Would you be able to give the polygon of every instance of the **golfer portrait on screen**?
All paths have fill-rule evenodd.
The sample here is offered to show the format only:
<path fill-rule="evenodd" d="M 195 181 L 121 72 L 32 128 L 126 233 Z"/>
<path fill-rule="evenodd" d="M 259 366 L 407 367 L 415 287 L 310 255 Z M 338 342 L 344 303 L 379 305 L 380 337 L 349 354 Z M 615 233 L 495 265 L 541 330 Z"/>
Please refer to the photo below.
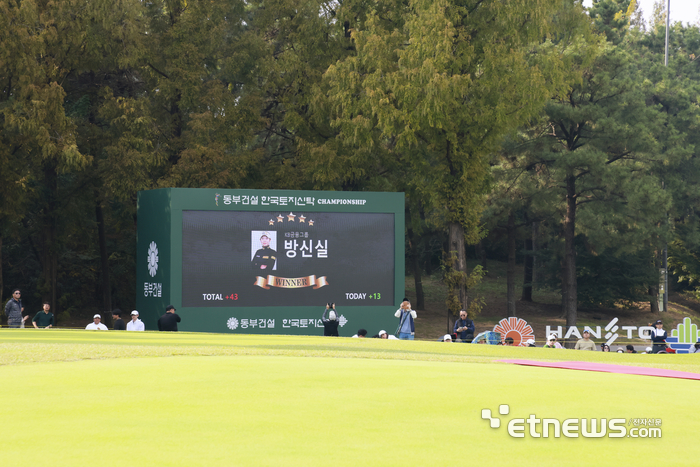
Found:
<path fill-rule="evenodd" d="M 277 253 L 275 249 L 276 247 L 276 232 L 260 231 L 251 231 L 251 252 L 255 251 L 252 256 L 252 266 L 255 271 L 269 271 L 276 270 L 276 265 Z"/>

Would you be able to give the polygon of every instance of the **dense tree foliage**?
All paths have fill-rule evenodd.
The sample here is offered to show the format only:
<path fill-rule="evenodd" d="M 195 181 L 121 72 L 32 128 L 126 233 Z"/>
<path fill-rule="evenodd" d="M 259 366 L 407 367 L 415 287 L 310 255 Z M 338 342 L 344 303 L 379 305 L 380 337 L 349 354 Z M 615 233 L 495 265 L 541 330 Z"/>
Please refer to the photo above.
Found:
<path fill-rule="evenodd" d="M 668 244 L 671 265 L 683 287 L 694 289 L 700 284 L 699 161 L 700 32 L 697 27 L 673 25 L 670 66 L 663 67 L 664 26 L 660 21 L 645 28 L 636 0 L 596 0 L 587 12 L 579 1 L 539 0 L 390 0 L 152 1 L 93 1 L 0 0 L 0 211 L 0 298 L 7 299 L 11 287 L 23 287 L 29 308 L 49 299 L 60 318 L 134 306 L 135 193 L 164 186 L 396 191 L 406 192 L 407 269 L 416 279 L 418 306 L 422 306 L 421 276 L 440 270 L 451 292 L 446 306 L 453 312 L 468 306 L 467 291 L 483 272 L 468 270 L 469 243 L 478 245 L 479 254 L 509 261 L 508 310 L 516 314 L 515 264 L 522 259 L 530 266 L 522 299 L 532 299 L 532 282 L 561 288 L 563 314 L 575 325 L 577 305 L 606 305 L 622 301 L 655 300 L 660 252 Z"/>

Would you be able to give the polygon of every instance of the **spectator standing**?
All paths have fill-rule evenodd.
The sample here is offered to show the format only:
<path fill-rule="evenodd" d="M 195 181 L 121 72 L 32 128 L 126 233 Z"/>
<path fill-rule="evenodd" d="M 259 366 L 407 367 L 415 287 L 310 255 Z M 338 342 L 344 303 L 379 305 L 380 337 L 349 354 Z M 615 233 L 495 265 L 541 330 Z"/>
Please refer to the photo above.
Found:
<path fill-rule="evenodd" d="M 335 309 L 335 303 L 327 303 L 321 319 L 324 326 L 324 336 L 339 336 L 338 329 L 339 323 Z M 326 314 L 328 314 L 328 318 L 326 318 Z"/>
<path fill-rule="evenodd" d="M 145 331 L 145 326 L 143 322 L 139 318 L 139 313 L 136 309 L 131 312 L 131 320 L 127 323 L 126 330 L 129 331 Z"/>
<path fill-rule="evenodd" d="M 400 318 L 400 322 L 397 331 L 399 339 L 406 340 L 414 340 L 415 334 L 415 329 L 414 320 L 417 316 L 416 312 L 411 309 L 410 301 L 405 297 L 399 309 L 395 312 L 395 317 Z"/>
<path fill-rule="evenodd" d="M 590 330 L 584 330 L 583 334 L 583 338 L 578 340 L 575 346 L 575 350 L 585 350 L 596 351 L 596 344 L 590 338 Z"/>
<path fill-rule="evenodd" d="M 657 320 L 654 324 L 655 328 L 651 332 L 651 338 L 653 345 L 652 353 L 657 353 L 666 351 L 666 340 L 667 334 L 665 330 L 663 330 L 663 325 L 662 320 Z"/>
<path fill-rule="evenodd" d="M 159 318 L 158 323 L 158 331 L 166 331 L 177 332 L 178 328 L 177 323 L 181 322 L 181 318 L 175 313 L 176 309 L 173 305 L 169 305 L 166 309 L 166 313 Z"/>
<path fill-rule="evenodd" d="M 112 312 L 112 316 L 114 321 L 113 329 L 116 330 L 126 330 L 126 326 L 124 322 L 121 318 L 121 313 L 122 313 L 120 309 L 116 309 Z"/>
<path fill-rule="evenodd" d="M 28 317 L 28 316 L 23 317 L 22 314 L 24 310 L 21 299 L 21 291 L 18 289 L 14 289 L 12 296 L 5 305 L 5 314 L 8 320 L 8 326 L 11 328 L 19 328 Z"/>
<path fill-rule="evenodd" d="M 101 323 L 101 315 L 97 314 L 95 314 L 93 318 L 93 323 L 88 324 L 85 329 L 88 330 L 108 330 L 107 326 Z"/>
<path fill-rule="evenodd" d="M 473 320 L 467 318 L 467 310 L 460 310 L 460 318 L 456 321 L 453 329 L 453 333 L 458 335 L 461 342 L 469 343 L 473 341 L 474 337 L 475 328 Z"/>
<path fill-rule="evenodd" d="M 50 311 L 50 306 L 49 302 L 44 302 L 42 311 L 39 311 L 35 316 L 32 321 L 33 326 L 38 329 L 43 328 L 47 329 L 52 327 L 54 323 L 54 315 Z"/>

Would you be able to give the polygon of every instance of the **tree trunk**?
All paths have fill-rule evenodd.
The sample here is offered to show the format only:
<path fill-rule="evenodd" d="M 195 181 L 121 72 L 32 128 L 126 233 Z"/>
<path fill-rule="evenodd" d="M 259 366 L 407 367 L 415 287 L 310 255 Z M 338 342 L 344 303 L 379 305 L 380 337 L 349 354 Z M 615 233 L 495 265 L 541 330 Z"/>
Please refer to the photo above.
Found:
<path fill-rule="evenodd" d="M 533 288 L 537 281 L 537 261 L 536 261 L 538 246 L 538 242 L 539 222 L 533 222 L 532 229 L 532 280 Z"/>
<path fill-rule="evenodd" d="M 425 310 L 424 292 L 423 292 L 420 261 L 417 245 L 417 240 L 411 224 L 412 220 L 410 214 L 410 209 L 407 204 L 405 209 L 407 225 L 407 232 L 409 247 L 411 255 L 411 262 L 416 294 L 416 310 Z"/>
<path fill-rule="evenodd" d="M 515 222 L 515 217 L 512 211 L 508 214 L 507 229 L 508 258 L 507 271 L 507 308 L 508 316 L 516 316 L 515 289 L 516 255 L 516 240 L 515 235 L 516 231 Z"/>
<path fill-rule="evenodd" d="M 4 286 L 2 270 L 3 260 L 2 254 L 2 250 L 3 238 L 0 231 L 0 306 L 3 306 L 0 309 L 0 318 L 4 313 L 4 308 L 5 302 L 3 296 Z"/>
<path fill-rule="evenodd" d="M 526 252 L 524 259 L 524 275 L 521 301 L 532 302 L 533 279 L 534 259 L 533 242 L 532 238 L 526 238 L 524 242 L 524 248 Z"/>
<path fill-rule="evenodd" d="M 575 326 L 577 321 L 577 290 L 576 267 L 575 234 L 576 197 L 575 190 L 575 176 L 569 175 L 566 181 L 567 187 L 567 194 L 566 198 L 567 206 L 566 215 L 563 227 L 565 240 L 564 267 L 564 273 L 563 282 L 565 290 L 564 303 L 564 314 L 566 318 L 566 327 Z"/>
<path fill-rule="evenodd" d="M 558 317 L 561 319 L 566 319 L 566 298 L 568 290 L 567 285 L 567 278 L 565 260 L 563 257 L 560 263 L 561 290 L 561 315 Z M 563 228 L 561 234 L 563 235 Z"/>
<path fill-rule="evenodd" d="M 42 215 L 42 229 L 41 233 L 42 243 L 41 257 L 42 273 L 40 284 L 40 292 L 42 296 L 42 301 L 48 301 L 55 315 L 57 315 L 56 301 L 57 295 L 57 247 L 56 242 L 57 238 L 58 196 L 58 180 L 56 168 L 53 164 L 46 164 L 44 170 L 45 186 L 47 190 L 46 204 L 44 205 Z"/>
<path fill-rule="evenodd" d="M 488 275 L 487 270 L 487 259 L 486 252 L 485 248 L 483 244 L 483 240 L 479 240 L 475 247 L 477 256 L 479 258 L 480 262 L 481 265 L 485 273 L 485 275 Z"/>
<path fill-rule="evenodd" d="M 110 279 L 106 236 L 106 232 L 103 209 L 99 200 L 98 193 L 95 193 L 96 204 L 95 206 L 96 218 L 98 233 L 98 239 L 100 252 L 101 272 L 102 300 L 102 308 L 105 315 L 109 315 L 107 319 L 111 319 L 111 312 L 112 308 Z"/>
<path fill-rule="evenodd" d="M 659 288 L 658 284 L 653 284 L 649 286 L 648 292 L 650 296 L 650 309 L 651 313 L 660 313 L 659 302 Z M 654 266 L 657 271 L 659 271 L 659 266 L 661 262 L 660 256 L 657 250 L 654 256 Z"/>
<path fill-rule="evenodd" d="M 657 314 L 660 312 L 659 305 L 659 295 L 658 286 L 651 286 L 648 291 L 650 296 L 650 309 L 651 313 Z"/>
<path fill-rule="evenodd" d="M 465 253 L 465 239 L 463 227 L 457 223 L 453 222 L 449 224 L 448 250 L 449 258 L 451 258 L 451 265 L 453 270 L 463 273 L 466 277 L 467 271 Z M 456 293 L 461 309 L 467 309 L 467 290 L 465 280 L 456 285 Z"/>
<path fill-rule="evenodd" d="M 431 245 L 430 245 L 434 232 L 426 229 L 422 233 L 420 237 L 420 243 L 423 247 L 423 255 L 420 259 L 424 269 L 423 270 L 428 278 L 433 274 L 433 266 L 432 261 L 433 259 Z M 419 216 L 422 223 L 425 224 L 426 217 L 425 215 L 424 206 L 419 201 L 418 205 L 419 209 Z"/>

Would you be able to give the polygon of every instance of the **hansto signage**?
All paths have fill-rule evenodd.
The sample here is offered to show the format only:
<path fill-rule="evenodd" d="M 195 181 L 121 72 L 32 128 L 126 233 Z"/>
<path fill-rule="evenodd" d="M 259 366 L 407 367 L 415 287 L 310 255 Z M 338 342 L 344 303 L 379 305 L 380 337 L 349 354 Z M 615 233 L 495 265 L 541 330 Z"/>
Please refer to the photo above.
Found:
<path fill-rule="evenodd" d="M 654 328 L 650 326 L 618 326 L 618 318 L 613 318 L 602 330 L 600 325 L 593 328 L 585 325 L 580 332 L 578 327 L 574 326 L 569 327 L 565 335 L 562 336 L 563 330 L 561 325 L 554 328 L 548 325 L 546 327 L 546 336 L 553 334 L 560 338 L 568 339 L 572 337 L 582 338 L 582 331 L 589 331 L 592 339 L 606 339 L 606 344 L 610 345 L 621 336 L 621 332 L 627 339 L 637 338 L 649 340 L 651 330 Z"/>

